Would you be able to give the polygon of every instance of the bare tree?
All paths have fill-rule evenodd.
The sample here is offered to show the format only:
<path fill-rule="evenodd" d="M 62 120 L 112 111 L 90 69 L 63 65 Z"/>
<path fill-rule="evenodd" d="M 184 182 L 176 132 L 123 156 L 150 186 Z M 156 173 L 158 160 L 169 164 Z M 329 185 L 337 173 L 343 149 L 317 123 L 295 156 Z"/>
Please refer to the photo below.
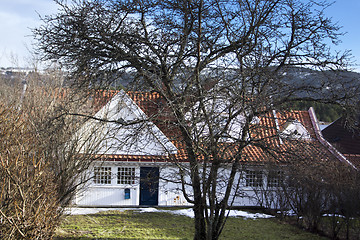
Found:
<path fill-rule="evenodd" d="M 179 163 L 184 194 L 188 201 L 194 205 L 195 221 L 195 239 L 218 239 L 226 221 L 226 209 L 230 207 L 233 198 L 237 193 L 238 179 L 237 174 L 246 155 L 246 147 L 255 146 L 270 152 L 274 147 L 272 139 L 278 135 L 275 128 L 269 129 L 263 124 L 256 124 L 258 117 L 264 121 L 272 116 L 270 111 L 281 108 L 285 103 L 300 100 L 311 100 L 352 106 L 358 92 L 358 81 L 349 80 L 340 82 L 333 78 L 327 78 L 315 83 L 303 78 L 297 79 L 289 78 L 286 74 L 289 68 L 301 66 L 314 69 L 339 71 L 346 68 L 348 53 L 333 54 L 327 43 L 339 41 L 339 27 L 323 14 L 328 4 L 322 1 L 276 0 L 248 0 L 226 1 L 213 0 L 145 1 L 98 0 L 90 1 L 75 0 L 70 2 L 58 0 L 59 10 L 57 14 L 43 18 L 43 25 L 34 30 L 43 58 L 47 60 L 56 60 L 62 63 L 77 81 L 72 81 L 81 87 L 104 87 L 121 75 L 131 73 L 132 80 L 128 87 L 158 92 L 161 97 L 165 110 L 152 112 L 149 117 L 173 131 L 174 141 L 180 141 L 184 146 L 189 164 L 186 169 Z M 192 192 L 187 192 L 186 184 L 190 184 Z M 263 131 L 271 132 L 264 139 Z M 225 169 L 229 172 L 225 175 L 219 173 Z M 225 180 L 219 176 L 227 176 Z"/>

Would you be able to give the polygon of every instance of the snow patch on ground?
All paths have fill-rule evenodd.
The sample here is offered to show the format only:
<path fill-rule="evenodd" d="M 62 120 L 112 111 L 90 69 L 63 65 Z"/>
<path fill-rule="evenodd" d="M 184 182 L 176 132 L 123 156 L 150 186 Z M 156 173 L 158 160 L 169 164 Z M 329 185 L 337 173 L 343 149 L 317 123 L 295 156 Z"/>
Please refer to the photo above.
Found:
<path fill-rule="evenodd" d="M 278 214 L 283 214 L 287 216 L 297 216 L 297 214 L 291 209 L 287 211 L 282 211 L 284 212 L 280 211 L 277 211 Z"/>
<path fill-rule="evenodd" d="M 190 208 L 186 209 L 172 210 L 166 210 L 154 208 L 150 207 L 151 208 L 80 208 L 72 207 L 74 208 L 69 208 L 65 209 L 65 213 L 68 214 L 73 215 L 77 215 L 94 214 L 100 212 L 113 210 L 122 211 L 130 210 L 135 211 L 142 213 L 143 212 L 163 212 L 172 214 L 177 215 L 181 215 L 186 216 L 192 218 L 194 218 L 194 214 L 192 209 Z M 245 211 L 237 210 L 228 210 L 231 212 L 228 212 L 230 217 L 242 217 L 246 219 L 269 218 L 274 217 L 274 216 L 266 214 L 260 213 L 249 213 Z"/>

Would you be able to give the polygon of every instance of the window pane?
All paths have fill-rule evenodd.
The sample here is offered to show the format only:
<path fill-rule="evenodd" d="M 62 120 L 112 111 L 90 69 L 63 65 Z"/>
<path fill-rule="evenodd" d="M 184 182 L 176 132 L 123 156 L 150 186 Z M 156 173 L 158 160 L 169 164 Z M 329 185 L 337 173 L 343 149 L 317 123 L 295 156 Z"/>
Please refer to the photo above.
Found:
<path fill-rule="evenodd" d="M 246 172 L 246 186 L 249 187 L 261 187 L 263 184 L 263 173 L 262 171 L 248 170 Z"/>
<path fill-rule="evenodd" d="M 111 184 L 111 167 L 95 167 L 94 170 L 94 183 L 99 184 Z"/>
<path fill-rule="evenodd" d="M 268 187 L 279 187 L 281 183 L 282 183 L 284 179 L 284 175 L 282 171 L 270 171 L 268 176 L 267 183 Z"/>
<path fill-rule="evenodd" d="M 135 168 L 131 167 L 118 167 L 118 174 L 117 183 L 120 184 L 135 184 Z"/>

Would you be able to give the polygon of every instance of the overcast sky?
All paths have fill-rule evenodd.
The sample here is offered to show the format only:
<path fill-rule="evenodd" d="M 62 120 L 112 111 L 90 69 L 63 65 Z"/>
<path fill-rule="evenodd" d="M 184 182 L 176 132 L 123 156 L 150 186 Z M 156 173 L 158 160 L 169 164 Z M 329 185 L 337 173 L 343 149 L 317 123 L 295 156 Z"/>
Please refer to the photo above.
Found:
<path fill-rule="evenodd" d="M 29 65 L 30 54 L 28 50 L 32 48 L 32 40 L 30 28 L 37 26 L 42 22 L 39 19 L 38 13 L 42 15 L 48 14 L 56 12 L 57 7 L 52 0 L 0 0 L 0 35 L 1 33 L 0 42 L 0 67 L 8 67 L 12 66 L 17 67 L 25 67 Z"/>
<path fill-rule="evenodd" d="M 30 28 L 39 26 L 40 22 L 38 14 L 42 16 L 56 12 L 57 7 L 52 0 L 0 0 L 0 31 L 1 35 L 0 40 L 0 67 L 28 67 L 31 62 L 31 56 L 28 50 L 32 48 L 32 40 Z M 328 16 L 332 16 L 333 20 L 343 27 L 343 31 L 348 33 L 342 39 L 342 44 L 336 48 L 339 50 L 352 50 L 355 59 L 360 65 L 360 0 L 339 0 L 327 10 Z M 357 71 L 360 71 L 359 66 Z"/>

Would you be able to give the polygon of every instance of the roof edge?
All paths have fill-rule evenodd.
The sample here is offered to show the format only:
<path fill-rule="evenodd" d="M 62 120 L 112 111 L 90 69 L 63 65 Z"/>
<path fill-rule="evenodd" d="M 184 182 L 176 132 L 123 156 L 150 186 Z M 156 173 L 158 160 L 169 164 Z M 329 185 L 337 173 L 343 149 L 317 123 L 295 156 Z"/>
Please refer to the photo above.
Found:
<path fill-rule="evenodd" d="M 313 107 L 310 107 L 308 111 L 311 121 L 312 124 L 314 128 L 315 134 L 317 138 L 323 146 L 327 148 L 337 159 L 348 164 L 355 169 L 358 170 L 356 166 L 352 163 L 349 160 L 324 138 L 321 132 L 317 118 Z"/>

